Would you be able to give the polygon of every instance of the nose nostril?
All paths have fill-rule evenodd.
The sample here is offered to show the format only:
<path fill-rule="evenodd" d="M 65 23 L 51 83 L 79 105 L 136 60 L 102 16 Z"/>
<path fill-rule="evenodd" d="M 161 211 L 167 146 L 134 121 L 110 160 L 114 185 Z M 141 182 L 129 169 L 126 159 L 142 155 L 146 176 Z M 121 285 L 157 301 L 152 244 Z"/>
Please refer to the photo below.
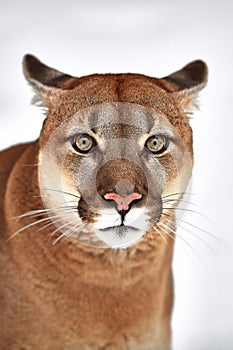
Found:
<path fill-rule="evenodd" d="M 104 199 L 106 200 L 110 200 L 115 201 L 117 205 L 117 209 L 119 212 L 122 211 L 128 211 L 129 209 L 129 205 L 134 201 L 136 201 L 141 200 L 142 196 L 142 195 L 136 192 L 134 192 L 126 196 L 122 196 L 117 193 L 113 192 L 111 193 L 107 193 L 104 195 Z"/>

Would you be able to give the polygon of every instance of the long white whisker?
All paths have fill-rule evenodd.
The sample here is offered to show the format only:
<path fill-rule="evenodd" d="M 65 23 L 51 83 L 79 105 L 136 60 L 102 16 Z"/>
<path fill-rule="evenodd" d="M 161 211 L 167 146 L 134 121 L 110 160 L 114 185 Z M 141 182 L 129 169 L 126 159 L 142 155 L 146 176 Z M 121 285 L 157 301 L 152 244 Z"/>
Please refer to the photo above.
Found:
<path fill-rule="evenodd" d="M 40 223 L 51 219 L 51 218 L 55 218 L 59 216 L 56 215 L 54 216 L 45 218 L 38 220 L 23 227 L 17 231 L 12 235 L 8 238 L 8 242 L 10 240 L 20 233 L 29 228 L 35 225 Z"/>
<path fill-rule="evenodd" d="M 196 193 L 188 192 L 179 192 L 171 194 L 164 196 L 162 196 L 162 201 L 164 198 L 173 197 L 171 196 L 182 195 L 187 194 L 192 195 L 196 195 Z"/>
<path fill-rule="evenodd" d="M 182 228 L 186 231 L 184 232 L 187 232 L 191 234 L 195 237 L 199 239 L 215 256 L 216 254 L 216 253 L 211 247 L 203 238 L 199 236 L 195 233 L 186 228 Z M 167 224 L 165 225 L 167 225 L 169 229 L 173 229 Z M 168 220 L 163 218 L 163 221 L 168 221 Z"/>
<path fill-rule="evenodd" d="M 55 240 L 54 239 L 53 245 L 55 245 L 59 240 L 65 236 L 67 237 L 68 235 L 74 232 L 76 228 L 80 227 L 80 223 L 77 224 L 73 227 L 69 229 L 62 234 Z"/>
<path fill-rule="evenodd" d="M 211 222 L 211 220 L 205 215 L 201 213 L 190 209 L 175 207 L 163 207 L 163 209 L 169 210 L 169 209 L 173 210 L 177 211 L 175 210 L 185 211 L 197 214 L 201 216 L 207 220 L 207 221 Z"/>
<path fill-rule="evenodd" d="M 51 220 L 51 222 L 41 227 L 38 231 L 40 231 L 50 226 L 51 226 L 51 225 L 64 220 L 66 217 L 70 215 L 70 213 L 66 214 L 65 216 L 65 214 L 61 216 L 59 215 L 56 216 L 60 219 L 56 220 Z"/>
<path fill-rule="evenodd" d="M 37 216 L 44 214 L 46 214 L 46 212 L 52 209 L 37 209 L 39 210 L 35 210 L 29 211 L 25 213 L 15 217 L 13 218 L 20 219 L 28 216 L 39 215 Z"/>
<path fill-rule="evenodd" d="M 63 228 L 68 226 L 71 225 L 71 222 L 67 222 L 69 223 L 66 223 L 56 228 L 50 235 L 50 239 L 59 231 Z"/>
<path fill-rule="evenodd" d="M 193 198 L 193 196 L 195 196 L 198 194 L 196 193 L 187 192 L 184 192 L 180 193 L 176 193 L 172 194 L 162 197 L 162 202 L 164 202 L 164 199 L 167 200 L 167 197 L 169 201 L 169 197 L 182 195 L 191 195 L 192 197 L 192 201 L 192 202 L 189 203 L 195 205 L 197 204 L 193 203 L 193 200 L 194 201 L 202 205 L 206 206 L 206 203 L 204 203 L 196 198 Z M 179 201 L 183 201 L 183 198 L 182 197 L 178 197 L 173 199 L 171 197 L 171 200 L 177 201 L 175 200 Z"/>
<path fill-rule="evenodd" d="M 181 219 L 178 224 L 182 224 L 183 223 L 188 225 L 206 234 L 211 237 L 219 243 L 221 244 L 226 248 L 230 248 L 230 247 L 217 237 L 213 234 L 212 233 L 201 228 L 197 226 L 182 219 Z M 185 227 L 182 228 L 186 229 Z"/>
<path fill-rule="evenodd" d="M 184 242 L 193 252 L 199 259 L 199 260 L 204 268 L 206 269 L 206 266 L 203 260 L 199 254 L 182 236 L 178 234 L 172 229 L 170 229 L 165 226 L 167 224 L 162 224 L 164 223 L 160 221 L 158 225 L 159 226 L 160 226 L 159 224 L 163 225 L 166 230 L 166 231 L 165 231 L 167 235 L 171 237 L 171 233 L 167 231 L 168 229 L 178 238 Z"/>
<path fill-rule="evenodd" d="M 189 201 L 181 199 L 170 199 L 162 201 L 162 203 L 177 202 L 188 203 L 186 204 L 192 205 L 196 207 L 198 207 L 198 205 Z"/>
<path fill-rule="evenodd" d="M 76 198 L 80 199 L 80 196 L 75 195 L 71 193 L 64 191 L 53 189 L 44 188 L 44 190 L 50 191 L 57 192 L 68 195 L 72 196 Z"/>
<path fill-rule="evenodd" d="M 30 211 L 16 217 L 14 218 L 20 219 L 26 217 L 35 217 L 39 216 L 43 214 L 46 214 L 51 212 L 62 211 L 66 210 L 69 211 L 77 209 L 76 206 L 65 206 L 63 207 L 54 208 L 48 209 L 42 209 Z"/>

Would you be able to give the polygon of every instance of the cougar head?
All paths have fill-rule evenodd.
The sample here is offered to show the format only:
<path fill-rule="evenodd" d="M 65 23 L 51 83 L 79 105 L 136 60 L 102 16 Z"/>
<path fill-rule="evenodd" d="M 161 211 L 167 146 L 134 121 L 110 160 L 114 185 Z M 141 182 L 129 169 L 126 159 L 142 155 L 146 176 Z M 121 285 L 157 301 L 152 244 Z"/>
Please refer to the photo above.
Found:
<path fill-rule="evenodd" d="M 38 174 L 40 191 L 43 202 L 57 228 L 54 233 L 60 233 L 56 241 L 67 235 L 85 244 L 117 248 L 125 248 L 145 238 L 147 233 L 156 233 L 158 223 L 172 216 L 175 208 L 183 194 L 190 178 L 193 164 L 192 135 L 188 116 L 196 102 L 197 95 L 206 83 L 207 71 L 206 65 L 201 61 L 195 61 L 167 77 L 159 79 L 137 74 L 98 74 L 77 78 L 60 72 L 46 66 L 33 56 L 27 55 L 24 59 L 24 68 L 25 76 L 36 92 L 36 100 L 46 109 L 46 117 L 39 140 L 40 146 Z M 164 205 L 166 198 L 173 199 L 168 206 Z"/>

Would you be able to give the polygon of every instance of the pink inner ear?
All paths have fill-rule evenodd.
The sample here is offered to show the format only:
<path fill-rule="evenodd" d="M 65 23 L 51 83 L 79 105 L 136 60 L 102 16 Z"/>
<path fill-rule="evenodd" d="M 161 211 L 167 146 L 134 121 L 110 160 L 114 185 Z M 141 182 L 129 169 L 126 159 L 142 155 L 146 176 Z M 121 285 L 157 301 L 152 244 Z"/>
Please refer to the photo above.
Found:
<path fill-rule="evenodd" d="M 142 197 L 142 195 L 138 193 L 135 192 L 125 197 L 123 197 L 116 193 L 108 193 L 104 195 L 104 198 L 107 200 L 113 200 L 117 203 L 117 207 L 118 211 L 124 210 L 128 210 L 129 208 L 129 204 L 134 200 L 141 199 Z"/>

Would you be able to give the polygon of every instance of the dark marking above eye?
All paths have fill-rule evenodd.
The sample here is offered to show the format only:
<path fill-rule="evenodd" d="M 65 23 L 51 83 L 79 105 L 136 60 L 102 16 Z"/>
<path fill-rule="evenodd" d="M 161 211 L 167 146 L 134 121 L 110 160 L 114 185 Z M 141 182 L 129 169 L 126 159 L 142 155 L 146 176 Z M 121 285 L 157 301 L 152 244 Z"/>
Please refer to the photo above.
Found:
<path fill-rule="evenodd" d="M 98 130 L 97 131 L 97 127 L 94 127 L 90 129 L 94 134 L 97 134 Z"/>

